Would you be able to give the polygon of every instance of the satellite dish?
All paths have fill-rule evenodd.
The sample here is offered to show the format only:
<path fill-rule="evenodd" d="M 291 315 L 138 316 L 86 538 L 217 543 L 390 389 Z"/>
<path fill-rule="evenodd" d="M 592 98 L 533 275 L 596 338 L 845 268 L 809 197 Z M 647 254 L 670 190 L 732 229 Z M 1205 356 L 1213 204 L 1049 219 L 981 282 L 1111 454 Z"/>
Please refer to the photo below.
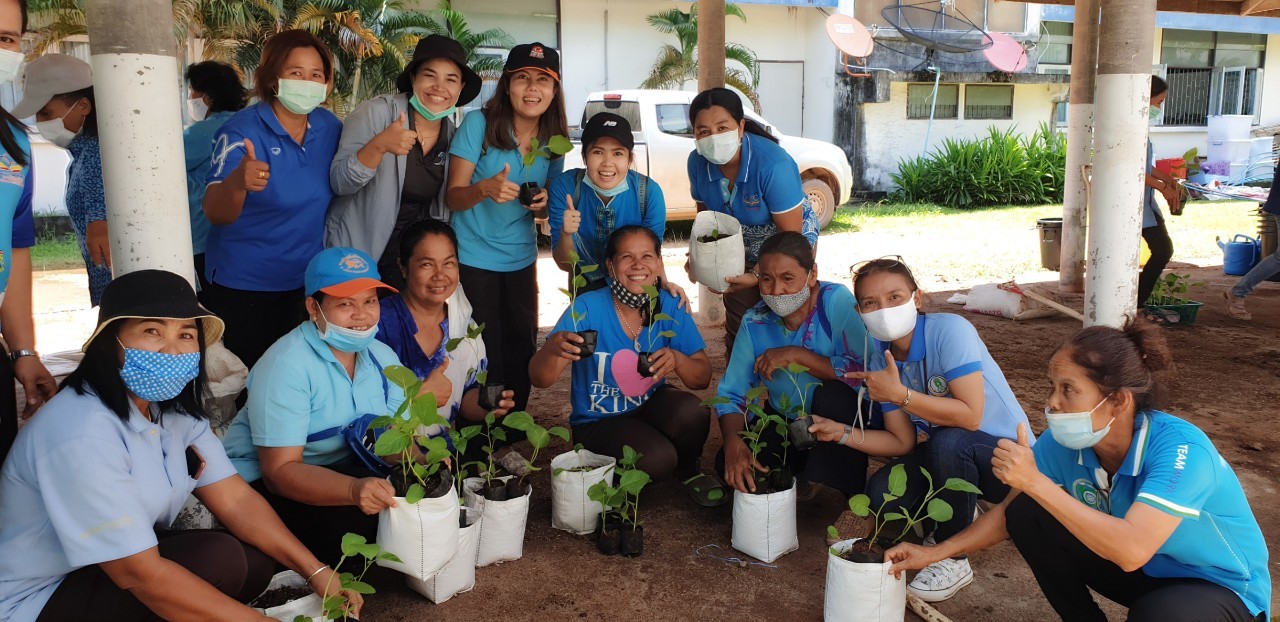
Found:
<path fill-rule="evenodd" d="M 991 46 L 983 51 L 985 57 L 993 66 L 1002 71 L 1010 73 L 1016 73 L 1022 71 L 1027 66 L 1028 60 L 1027 52 L 1023 46 L 1007 34 L 995 32 L 991 32 L 986 35 L 983 42 L 989 42 Z"/>
<path fill-rule="evenodd" d="M 881 13 L 882 17 L 908 40 L 925 48 L 930 57 L 936 52 L 960 54 L 984 50 L 992 44 L 981 27 L 977 26 L 950 3 L 944 1 L 918 4 L 896 4 L 884 8 Z M 952 9 L 952 13 L 945 12 L 949 5 Z"/>
<path fill-rule="evenodd" d="M 874 42 L 867 28 L 860 22 L 851 16 L 839 14 L 833 14 L 826 19 L 826 30 L 829 37 L 835 46 L 847 55 L 856 58 L 865 58 L 870 56 L 874 46 Z"/>

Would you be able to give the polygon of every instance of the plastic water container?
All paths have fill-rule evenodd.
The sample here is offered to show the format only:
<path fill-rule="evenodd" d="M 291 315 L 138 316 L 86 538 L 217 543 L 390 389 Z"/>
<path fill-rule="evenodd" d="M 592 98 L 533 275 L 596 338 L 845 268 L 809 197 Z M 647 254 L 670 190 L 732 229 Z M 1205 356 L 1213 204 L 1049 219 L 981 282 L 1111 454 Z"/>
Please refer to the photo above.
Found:
<path fill-rule="evenodd" d="M 1225 275 L 1241 276 L 1248 273 L 1260 259 L 1260 244 L 1258 240 L 1242 234 L 1236 234 L 1232 240 L 1225 243 L 1216 237 L 1217 244 L 1224 252 L 1223 269 Z"/>
<path fill-rule="evenodd" d="M 1230 172 L 1229 177 L 1232 184 L 1238 185 L 1244 181 L 1247 178 L 1249 170 L 1249 164 L 1247 162 L 1234 162 L 1230 164 Z"/>
<path fill-rule="evenodd" d="M 1208 139 L 1208 160 L 1214 162 L 1225 161 L 1234 163 L 1248 161 L 1253 147 L 1253 141 L 1249 139 L 1237 140 L 1222 140 Z"/>
<path fill-rule="evenodd" d="M 1231 140 L 1245 140 L 1249 138 L 1249 134 L 1253 119 L 1253 115 L 1215 115 L 1207 117 L 1208 141 Z"/>
<path fill-rule="evenodd" d="M 1059 217 L 1037 219 L 1037 227 L 1040 239 L 1041 266 L 1046 270 L 1056 271 L 1060 269 L 1062 223 L 1063 219 Z"/>
<path fill-rule="evenodd" d="M 1274 150 L 1274 137 L 1257 137 L 1251 140 L 1251 145 L 1250 158 L 1252 159 L 1269 154 Z"/>

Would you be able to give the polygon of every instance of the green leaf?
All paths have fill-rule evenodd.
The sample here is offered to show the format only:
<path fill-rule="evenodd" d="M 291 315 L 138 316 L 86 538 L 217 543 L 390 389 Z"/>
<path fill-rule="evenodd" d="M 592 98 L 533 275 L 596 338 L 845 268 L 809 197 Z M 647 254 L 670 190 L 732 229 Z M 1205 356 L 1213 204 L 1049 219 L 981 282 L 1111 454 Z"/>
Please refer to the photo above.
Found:
<path fill-rule="evenodd" d="M 787 365 L 787 371 L 792 374 L 795 375 L 808 372 L 809 368 L 805 366 L 798 363 L 793 362 Z"/>
<path fill-rule="evenodd" d="M 453 352 L 463 340 L 462 337 L 449 339 L 446 343 L 446 352 Z"/>
<path fill-rule="evenodd" d="M 658 334 L 659 337 L 664 338 L 674 338 L 677 334 L 673 331 L 668 331 L 663 331 Z"/>
<path fill-rule="evenodd" d="M 581 273 L 588 273 L 596 271 L 600 266 L 597 264 L 590 264 L 592 265 L 580 266 L 579 269 Z"/>
<path fill-rule="evenodd" d="M 532 416 L 528 412 L 520 411 L 510 413 L 504 417 L 502 421 L 505 426 L 516 430 L 527 431 L 536 425 Z"/>
<path fill-rule="evenodd" d="M 856 515 L 862 517 L 868 516 L 870 512 L 870 501 L 868 496 L 864 494 L 858 494 L 850 498 L 848 503 L 850 511 Z"/>
<path fill-rule="evenodd" d="M 380 416 L 372 420 L 369 425 L 369 429 L 379 429 L 386 428 L 394 424 L 395 420 L 389 416 Z"/>
<path fill-rule="evenodd" d="M 883 515 L 881 519 L 882 524 L 898 520 L 902 520 L 907 518 L 906 516 L 900 513 L 896 512 L 890 512 Z"/>
<path fill-rule="evenodd" d="M 557 477 L 559 476 L 567 470 L 563 468 L 554 468 L 552 471 L 552 475 L 553 477 Z"/>
<path fill-rule="evenodd" d="M 393 384 L 404 389 L 410 387 L 419 380 L 412 370 L 400 365 L 393 365 L 385 368 L 383 371 L 384 376 Z"/>
<path fill-rule="evenodd" d="M 397 429 L 387 429 L 378 438 L 375 444 L 374 453 L 380 456 L 388 456 L 397 455 L 405 451 L 409 446 L 411 441 L 411 437 Z"/>
<path fill-rule="evenodd" d="M 767 393 L 767 388 L 763 386 L 756 386 L 748 390 L 746 396 L 747 401 L 752 402 L 756 401 Z"/>
<path fill-rule="evenodd" d="M 883 504 L 887 504 L 893 501 L 898 499 L 899 497 L 886 492 L 887 493 L 883 493 Z"/>
<path fill-rule="evenodd" d="M 550 436 L 545 428 L 538 426 L 530 427 L 526 432 L 526 436 L 528 441 L 533 449 L 538 450 L 545 448 L 549 444 Z"/>
<path fill-rule="evenodd" d="M 629 470 L 621 474 L 619 480 L 618 489 L 630 495 L 638 495 L 641 489 L 650 482 L 650 476 L 642 470 Z"/>
<path fill-rule="evenodd" d="M 384 551 L 379 555 L 377 559 L 385 561 L 393 562 L 398 563 L 404 563 L 397 556 L 389 552 Z"/>
<path fill-rule="evenodd" d="M 944 488 L 947 490 L 963 492 L 981 495 L 981 491 L 976 486 L 961 478 L 950 478 L 944 483 Z"/>
<path fill-rule="evenodd" d="M 947 502 L 938 498 L 934 498 L 929 501 L 927 507 L 928 517 L 939 523 L 944 523 L 951 520 L 953 516 L 953 509 Z"/>
<path fill-rule="evenodd" d="M 343 555 L 347 557 L 354 557 L 358 554 L 356 548 L 367 543 L 367 539 L 363 535 L 347 532 L 342 538 L 340 547 Z"/>
<path fill-rule="evenodd" d="M 422 500 L 425 496 L 425 489 L 419 483 L 412 483 L 410 486 L 405 497 L 406 502 L 411 505 L 415 504 Z"/>
<path fill-rule="evenodd" d="M 352 591 L 364 595 L 374 594 L 377 591 L 370 585 L 361 581 L 354 581 L 349 584 L 343 586 L 345 590 Z"/>
<path fill-rule="evenodd" d="M 924 467 L 920 467 L 920 471 L 927 481 L 929 489 L 932 493 L 933 490 L 933 480 L 931 474 Z"/>
<path fill-rule="evenodd" d="M 560 426 L 555 426 L 548 430 L 549 434 L 566 442 L 570 442 L 570 430 Z M 580 444 L 577 448 L 581 448 Z"/>
<path fill-rule="evenodd" d="M 664 313 L 658 313 L 653 316 L 653 321 L 673 321 L 672 317 Z"/>
<path fill-rule="evenodd" d="M 905 473 L 905 466 L 899 463 L 893 466 L 889 475 L 889 492 L 897 497 L 901 497 L 905 494 L 907 482 L 907 477 Z"/>
<path fill-rule="evenodd" d="M 717 395 L 713 397 L 705 399 L 699 405 L 706 407 L 731 404 L 731 400 L 726 397 Z"/>
<path fill-rule="evenodd" d="M 838 540 L 840 538 L 838 530 L 833 526 L 827 526 L 827 533 L 829 538 Z"/>
<path fill-rule="evenodd" d="M 559 155 L 563 155 L 569 153 L 573 148 L 572 142 L 566 137 L 562 135 L 554 135 L 549 140 L 547 146 L 552 153 Z"/>
<path fill-rule="evenodd" d="M 500 428 L 494 428 L 491 432 L 492 438 L 498 441 L 503 442 L 507 442 L 507 436 L 504 429 Z"/>
<path fill-rule="evenodd" d="M 537 137 L 533 136 L 530 141 L 531 147 L 531 152 L 538 151 L 541 144 Z"/>
<path fill-rule="evenodd" d="M 630 445 L 624 445 L 623 450 L 623 458 L 621 462 L 628 465 L 634 465 L 637 461 L 640 455 Z"/>

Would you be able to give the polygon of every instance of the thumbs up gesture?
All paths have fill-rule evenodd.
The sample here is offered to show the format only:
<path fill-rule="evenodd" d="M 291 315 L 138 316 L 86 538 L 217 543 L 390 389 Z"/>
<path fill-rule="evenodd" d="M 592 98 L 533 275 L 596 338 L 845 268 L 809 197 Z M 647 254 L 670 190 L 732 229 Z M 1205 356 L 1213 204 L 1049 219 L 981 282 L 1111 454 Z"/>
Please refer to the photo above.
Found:
<path fill-rule="evenodd" d="M 566 195 L 566 208 L 563 216 L 562 233 L 565 235 L 572 235 L 578 232 L 581 224 L 581 214 L 575 207 L 571 196 Z"/>
<path fill-rule="evenodd" d="M 901 404 L 907 397 L 907 389 L 901 382 L 896 362 L 890 350 L 885 350 L 884 355 L 886 363 L 885 368 L 877 371 L 849 372 L 845 374 L 846 378 L 863 380 L 871 399 L 875 401 Z"/>
<path fill-rule="evenodd" d="M 383 153 L 390 153 L 397 156 L 403 156 L 408 154 L 414 146 L 417 140 L 417 133 L 407 127 L 406 113 L 401 112 L 395 121 L 390 124 L 371 139 L 370 143 Z"/>
<path fill-rule="evenodd" d="M 490 199 L 497 203 L 505 203 L 517 199 L 519 195 L 519 186 L 507 179 L 510 172 L 510 165 L 506 164 L 500 172 L 491 178 L 478 182 L 485 197 Z"/>
<path fill-rule="evenodd" d="M 1034 454 L 1028 439 L 1027 423 L 1019 423 L 1017 429 L 1017 442 L 1006 438 L 999 440 L 996 448 L 993 452 L 992 463 L 993 473 L 1004 483 L 1014 489 L 1025 491 L 1043 477 L 1036 466 Z"/>
<path fill-rule="evenodd" d="M 256 159 L 255 147 L 249 138 L 244 138 L 245 155 L 237 168 L 238 173 L 232 176 L 239 180 L 244 189 L 249 192 L 259 192 L 265 189 L 270 177 L 269 165 L 265 162 Z"/>

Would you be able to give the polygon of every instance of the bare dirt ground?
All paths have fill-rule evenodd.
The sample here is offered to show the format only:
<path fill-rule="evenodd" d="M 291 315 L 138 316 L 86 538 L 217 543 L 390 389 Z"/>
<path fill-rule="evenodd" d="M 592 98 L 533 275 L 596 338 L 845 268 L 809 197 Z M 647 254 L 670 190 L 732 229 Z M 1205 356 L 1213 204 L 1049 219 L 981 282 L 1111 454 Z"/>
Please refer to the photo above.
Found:
<path fill-rule="evenodd" d="M 696 506 L 669 484 L 652 487 L 642 496 L 641 513 L 646 529 L 645 555 L 636 559 L 600 556 L 590 539 L 555 530 L 550 527 L 549 472 L 536 474 L 523 559 L 477 570 L 477 588 L 437 606 L 410 591 L 394 576 L 377 581 L 379 593 L 369 598 L 363 621 L 442 620 L 820 620 L 822 615 L 826 560 L 825 531 L 846 505 L 832 490 L 798 507 L 800 549 L 778 559 L 774 567 L 740 566 L 695 553 L 706 544 L 722 547 L 706 551 L 728 558 L 736 555 L 730 547 L 731 508 L 707 509 Z M 1249 323 L 1229 319 L 1219 293 L 1236 279 L 1222 275 L 1220 258 L 1170 266 L 1205 283 L 1189 292 L 1192 298 L 1206 302 L 1194 327 L 1168 329 L 1179 368 L 1169 411 L 1203 427 L 1238 474 L 1271 546 L 1271 574 L 1279 568 L 1274 540 L 1280 531 L 1280 498 L 1275 481 L 1280 474 L 1280 405 L 1280 284 L 1265 284 L 1248 300 L 1255 319 Z M 1055 347 L 1080 325 L 1064 316 L 1023 322 L 966 314 L 978 329 L 1039 433 L 1045 425 L 1041 412 L 1047 392 L 1046 363 Z M 1007 542 L 972 556 L 976 581 L 938 609 L 954 621 L 1055 619 L 1017 552 Z M 40 342 L 44 352 L 76 348 L 92 328 L 96 312 L 87 309 L 83 271 L 42 272 L 37 276 L 36 297 Z M 823 235 L 819 261 L 824 279 L 842 280 L 845 268 L 856 260 L 911 248 L 917 256 L 947 253 L 936 244 L 870 233 Z M 553 388 L 534 393 L 529 409 L 543 425 L 565 425 L 568 412 L 568 374 Z M 932 296 L 927 311 L 964 313 L 945 301 L 954 290 L 981 282 L 957 282 L 951 269 L 916 270 Z M 539 262 L 541 288 L 540 325 L 550 326 L 565 306 L 556 291 L 564 277 L 546 257 Z M 718 378 L 723 371 L 722 329 L 703 329 Z M 669 276 L 680 282 L 684 250 L 674 243 L 666 251 Z M 709 465 L 721 442 L 714 425 L 703 459 Z M 540 464 L 569 447 L 558 443 L 542 453 Z M 1108 607 L 1113 619 L 1124 619 L 1121 608 Z M 1053 277 L 1043 274 L 1019 279 L 1024 283 Z M 963 240 L 970 233 L 953 231 L 949 234 Z M 1081 297 L 1067 298 L 1079 310 Z M 908 256 L 914 266 L 924 260 Z"/>

